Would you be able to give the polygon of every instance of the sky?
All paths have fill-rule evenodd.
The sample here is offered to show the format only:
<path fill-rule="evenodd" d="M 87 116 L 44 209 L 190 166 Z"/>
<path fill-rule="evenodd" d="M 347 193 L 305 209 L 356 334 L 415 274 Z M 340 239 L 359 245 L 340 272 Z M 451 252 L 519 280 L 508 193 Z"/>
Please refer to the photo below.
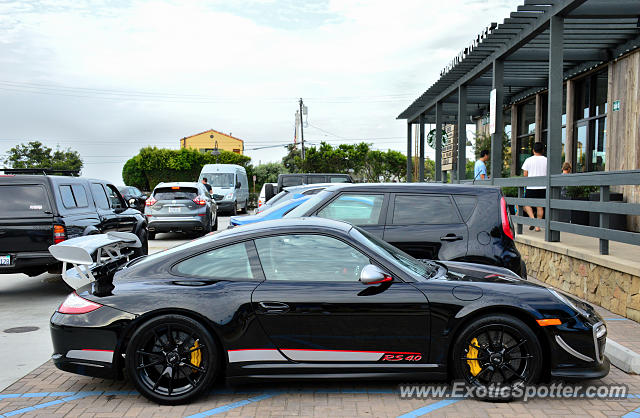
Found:
<path fill-rule="evenodd" d="M 146 145 L 178 149 L 180 138 L 213 129 L 241 138 L 253 164 L 280 160 L 285 152 L 284 144 L 293 142 L 295 115 L 300 97 L 309 109 L 303 134 L 309 144 L 370 142 L 377 149 L 406 151 L 406 122 L 395 118 L 438 79 L 440 71 L 491 22 L 500 22 L 522 2 L 514 0 L 309 0 L 212 0 L 208 1 L 34 0 L 24 1 L 0 0 L 0 159 L 13 146 L 37 139 L 48 146 L 78 150 L 85 164 L 81 174 L 122 184 L 122 164 Z"/>

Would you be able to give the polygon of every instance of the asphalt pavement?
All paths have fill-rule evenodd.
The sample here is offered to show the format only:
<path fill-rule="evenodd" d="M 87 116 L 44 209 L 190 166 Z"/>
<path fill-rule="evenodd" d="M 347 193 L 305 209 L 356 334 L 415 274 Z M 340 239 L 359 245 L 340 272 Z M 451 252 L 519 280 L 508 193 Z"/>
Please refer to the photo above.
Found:
<path fill-rule="evenodd" d="M 55 310 L 72 290 L 65 284 L 59 275 L 45 273 L 36 277 L 29 277 L 23 274 L 8 274 L 0 275 L 0 392 L 48 360 L 53 352 L 49 331 L 49 319 Z M 149 243 L 149 252 L 151 253 L 167 249 L 188 241 L 194 237 L 178 233 L 157 234 L 157 238 Z M 219 217 L 219 231 L 225 230 L 229 222 L 229 217 Z"/>

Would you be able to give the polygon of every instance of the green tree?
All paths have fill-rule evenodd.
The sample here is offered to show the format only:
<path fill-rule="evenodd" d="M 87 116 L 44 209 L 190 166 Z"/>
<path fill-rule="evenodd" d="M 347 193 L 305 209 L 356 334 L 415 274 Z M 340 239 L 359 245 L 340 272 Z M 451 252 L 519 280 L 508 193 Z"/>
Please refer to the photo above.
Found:
<path fill-rule="evenodd" d="M 301 151 L 295 144 L 291 144 L 287 146 L 287 154 L 282 158 L 282 163 L 289 173 L 297 173 L 301 172 Z"/>
<path fill-rule="evenodd" d="M 140 156 L 136 155 L 125 163 L 123 167 L 122 174 L 123 181 L 127 185 L 136 187 L 141 190 L 148 191 L 150 190 L 148 180 L 144 172 L 140 167 Z"/>
<path fill-rule="evenodd" d="M 52 148 L 44 146 L 40 141 L 32 141 L 26 144 L 20 144 L 10 149 L 5 156 L 4 163 L 12 168 L 32 168 L 64 170 L 76 170 L 80 171 L 83 167 L 83 163 L 79 153 L 70 149 L 60 149 L 58 146 L 55 151 Z"/>
<path fill-rule="evenodd" d="M 503 136 L 502 147 L 503 153 L 502 169 L 501 171 L 502 177 L 510 177 L 511 153 L 511 142 L 506 133 Z M 485 134 L 476 135 L 474 151 L 476 161 L 480 156 L 480 152 L 483 150 L 491 150 L 491 135 Z M 487 172 L 491 176 L 491 166 L 490 162 L 486 162 Z"/>

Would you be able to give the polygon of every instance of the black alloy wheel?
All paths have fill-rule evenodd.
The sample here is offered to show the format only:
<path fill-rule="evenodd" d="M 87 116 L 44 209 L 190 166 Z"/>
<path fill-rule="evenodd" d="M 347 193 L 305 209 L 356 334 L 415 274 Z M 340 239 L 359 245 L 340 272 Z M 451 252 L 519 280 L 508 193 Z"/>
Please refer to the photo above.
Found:
<path fill-rule="evenodd" d="M 536 383 L 539 378 L 542 367 L 542 350 L 536 334 L 523 322 L 517 318 L 506 315 L 492 315 L 479 318 L 466 326 L 456 340 L 453 352 L 453 366 L 454 378 L 475 386 L 495 387 L 518 386 Z"/>
<path fill-rule="evenodd" d="M 141 325 L 133 334 L 126 351 L 125 366 L 129 377 L 142 395 L 155 402 L 168 405 L 174 405 L 188 402 L 199 396 L 209 388 L 215 377 L 218 366 L 218 352 L 214 340 L 208 331 L 199 323 L 191 318 L 180 315 L 163 315 L 152 319 Z"/>

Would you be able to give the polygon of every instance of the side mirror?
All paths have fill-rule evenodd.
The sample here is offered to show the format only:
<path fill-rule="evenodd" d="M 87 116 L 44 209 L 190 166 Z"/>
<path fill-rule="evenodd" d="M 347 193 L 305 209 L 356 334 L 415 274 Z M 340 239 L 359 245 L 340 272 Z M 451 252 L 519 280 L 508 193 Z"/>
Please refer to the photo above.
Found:
<path fill-rule="evenodd" d="M 360 282 L 366 285 L 369 285 L 385 283 L 393 281 L 392 277 L 376 266 L 369 264 L 364 267 L 361 272 L 360 277 Z"/>
<path fill-rule="evenodd" d="M 235 186 L 236 189 L 240 189 L 241 185 L 242 184 L 238 181 Z"/>

